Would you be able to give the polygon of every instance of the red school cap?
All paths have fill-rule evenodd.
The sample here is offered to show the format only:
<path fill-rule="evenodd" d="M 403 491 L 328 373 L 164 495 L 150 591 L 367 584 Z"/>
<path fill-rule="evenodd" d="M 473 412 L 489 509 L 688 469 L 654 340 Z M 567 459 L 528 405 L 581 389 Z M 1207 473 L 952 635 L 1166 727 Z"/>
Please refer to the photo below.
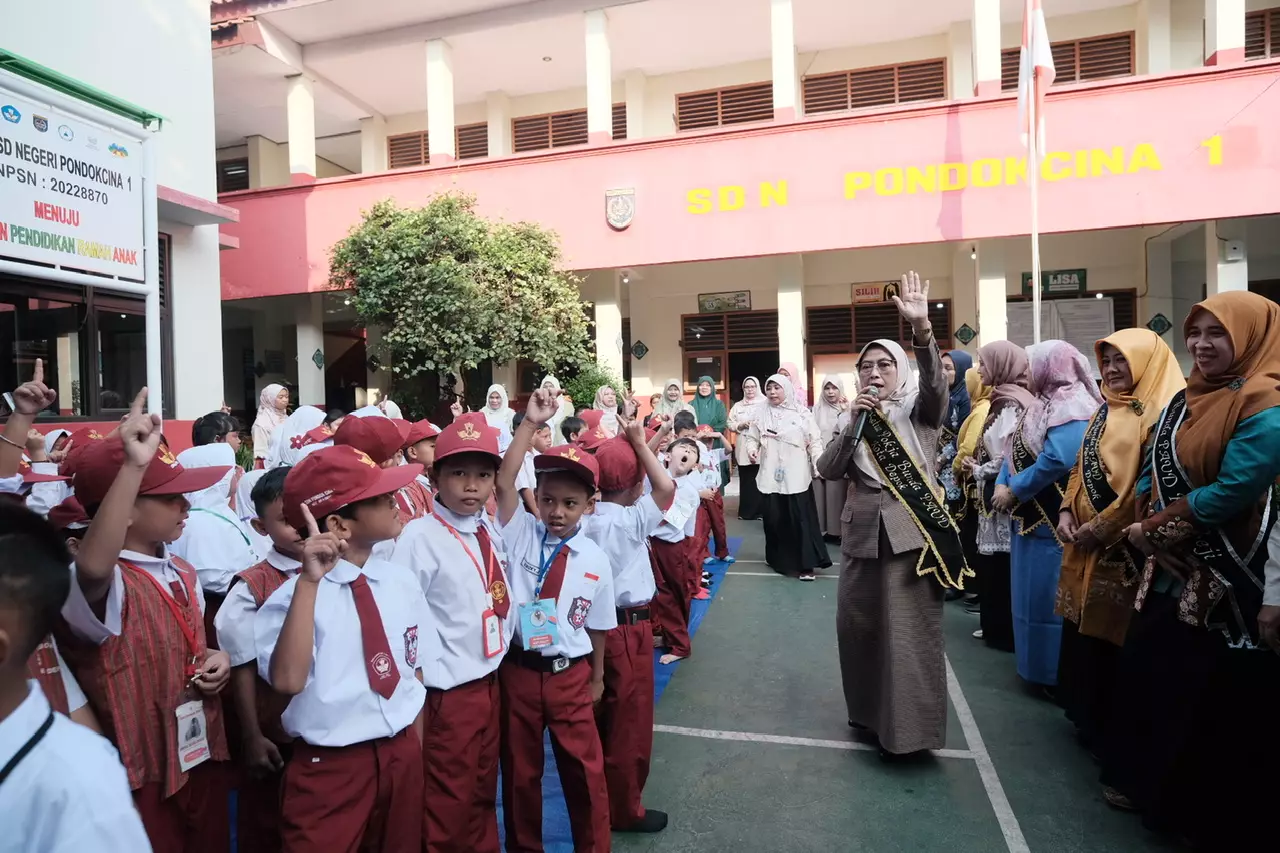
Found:
<path fill-rule="evenodd" d="M 125 462 L 124 444 L 117 433 L 102 440 L 88 444 L 81 453 L 76 466 L 72 482 L 76 494 L 85 508 L 92 507 L 101 503 Z M 138 492 L 139 496 L 164 496 L 182 494 L 203 490 L 215 484 L 230 470 L 232 466 L 221 466 L 187 469 L 181 465 L 167 447 L 162 444 L 152 458 L 143 476 Z"/>
<path fill-rule="evenodd" d="M 411 423 L 404 447 L 408 447 L 429 439 L 434 438 L 440 435 L 440 430 L 428 420 L 424 419 L 419 421 Z"/>
<path fill-rule="evenodd" d="M 34 472 L 32 465 L 25 458 L 19 461 L 19 472 L 22 476 L 24 485 L 61 481 L 67 481 L 71 479 L 69 476 L 54 474 L 44 474 Z"/>
<path fill-rule="evenodd" d="M 595 458 L 583 449 L 573 445 L 561 445 L 550 448 L 547 452 L 537 455 L 534 459 L 535 472 L 546 473 L 556 471 L 566 471 L 584 482 L 592 492 L 596 490 L 600 475 L 600 470 Z"/>
<path fill-rule="evenodd" d="M 350 446 L 364 452 L 379 465 L 393 458 L 404 445 L 408 435 L 410 424 L 406 421 L 394 421 L 387 417 L 347 417 L 333 436 L 335 446 Z"/>
<path fill-rule="evenodd" d="M 599 489 L 604 492 L 618 492 L 630 489 L 643 479 L 643 471 L 634 448 L 629 440 L 622 436 L 609 439 L 600 444 L 594 455 L 599 471 Z"/>
<path fill-rule="evenodd" d="M 300 506 L 305 503 L 317 521 L 345 506 L 380 495 L 393 493 L 412 482 L 424 470 L 421 464 L 412 464 L 382 469 L 368 453 L 348 445 L 336 445 L 313 452 L 289 470 L 284 483 L 283 506 L 286 521 L 296 529 L 303 530 L 307 526 Z"/>
<path fill-rule="evenodd" d="M 600 410 L 588 409 L 578 413 L 577 417 L 583 421 L 587 431 L 592 431 L 599 427 L 604 413 Z"/>
<path fill-rule="evenodd" d="M 499 449 L 499 430 L 488 425 L 483 413 L 469 413 L 461 416 L 439 433 L 436 443 L 435 461 L 437 463 L 453 455 L 470 452 L 481 453 L 491 456 L 500 464 L 502 459 Z"/>
<path fill-rule="evenodd" d="M 61 503 L 51 509 L 48 515 L 48 520 L 55 529 L 61 531 L 71 528 L 78 528 L 86 526 L 90 523 L 89 517 L 77 498 L 73 495 L 68 497 Z"/>
<path fill-rule="evenodd" d="M 86 427 L 71 433 L 66 444 L 62 448 L 66 455 L 59 467 L 59 474 L 69 477 L 73 477 L 78 459 L 84 448 L 92 443 L 104 440 L 105 436 L 95 427 Z"/>

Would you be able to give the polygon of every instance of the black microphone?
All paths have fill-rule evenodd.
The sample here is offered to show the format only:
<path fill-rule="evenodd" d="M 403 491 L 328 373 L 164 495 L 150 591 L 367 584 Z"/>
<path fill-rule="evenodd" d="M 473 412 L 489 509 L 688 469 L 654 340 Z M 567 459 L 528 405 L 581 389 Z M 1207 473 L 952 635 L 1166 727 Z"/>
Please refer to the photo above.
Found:
<path fill-rule="evenodd" d="M 859 412 L 857 418 L 854 423 L 853 440 L 855 444 L 860 441 L 870 412 L 869 410 L 864 410 Z M 875 386 L 870 386 L 866 389 L 866 393 L 878 398 L 878 388 Z"/>

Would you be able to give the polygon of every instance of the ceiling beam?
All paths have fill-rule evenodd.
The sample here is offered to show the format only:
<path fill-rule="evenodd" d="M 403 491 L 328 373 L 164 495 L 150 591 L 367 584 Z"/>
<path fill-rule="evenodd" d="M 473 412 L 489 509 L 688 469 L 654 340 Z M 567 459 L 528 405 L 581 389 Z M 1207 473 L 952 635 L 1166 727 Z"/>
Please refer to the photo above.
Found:
<path fill-rule="evenodd" d="M 320 62 L 356 54 L 502 27 L 532 22 L 548 18 L 581 13 L 595 9 L 631 5 L 645 0 L 527 0 L 513 5 L 416 24 L 391 28 L 307 44 L 302 48 L 306 62 Z"/>
<path fill-rule="evenodd" d="M 377 109 L 326 77 L 306 65 L 303 47 L 276 28 L 266 20 L 259 18 L 257 22 L 261 37 L 261 49 L 296 73 L 306 77 L 326 88 L 369 116 L 379 119 L 385 118 Z"/>

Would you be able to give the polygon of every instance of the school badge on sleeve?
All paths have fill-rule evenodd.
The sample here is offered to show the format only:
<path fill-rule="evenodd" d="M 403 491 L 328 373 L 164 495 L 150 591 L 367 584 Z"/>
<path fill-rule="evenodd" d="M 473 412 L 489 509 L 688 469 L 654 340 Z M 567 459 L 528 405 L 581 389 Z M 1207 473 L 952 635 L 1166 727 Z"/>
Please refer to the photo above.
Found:
<path fill-rule="evenodd" d="M 567 621 L 575 630 L 580 629 L 584 626 L 590 609 L 592 605 L 592 601 L 582 597 L 575 597 L 572 602 L 567 617 Z"/>
<path fill-rule="evenodd" d="M 418 660 L 418 625 L 407 628 L 403 635 L 404 643 L 404 655 L 406 664 L 411 668 L 415 668 Z"/>

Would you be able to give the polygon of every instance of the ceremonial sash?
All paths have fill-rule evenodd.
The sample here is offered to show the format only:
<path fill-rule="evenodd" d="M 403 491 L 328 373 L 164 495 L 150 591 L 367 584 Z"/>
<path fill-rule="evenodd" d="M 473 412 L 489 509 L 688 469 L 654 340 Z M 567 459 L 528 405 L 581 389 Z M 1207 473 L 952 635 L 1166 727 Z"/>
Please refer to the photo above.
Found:
<path fill-rule="evenodd" d="M 1026 536 L 1042 524 L 1046 524 L 1057 540 L 1057 521 L 1069 476 L 1069 472 L 1063 478 L 1043 489 L 1029 501 L 1019 503 L 1011 514 L 1021 521 L 1019 535 Z M 1025 444 L 1021 419 L 1012 437 L 1011 456 L 1011 463 L 1014 473 L 1020 473 L 1034 465 L 1036 457 Z"/>
<path fill-rule="evenodd" d="M 993 513 L 992 503 L 994 496 L 995 476 L 985 480 L 980 488 L 974 483 L 974 500 L 976 508 L 984 518 L 990 518 Z M 980 434 L 976 449 L 975 460 L 977 467 L 981 467 L 991 461 L 984 438 L 987 429 L 994 423 L 995 415 L 991 415 Z"/>
<path fill-rule="evenodd" d="M 880 412 L 874 410 L 866 423 L 864 439 L 883 483 L 905 508 L 908 514 L 923 536 L 924 544 L 916 566 L 917 576 L 932 574 L 941 586 L 964 590 L 964 578 L 975 576 L 965 560 L 958 529 L 942 499 L 931 487 L 929 479 L 906 450 L 894 429 Z"/>
<path fill-rule="evenodd" d="M 1181 620 L 1223 633 L 1232 648 L 1259 648 L 1257 617 L 1262 604 L 1266 550 L 1263 546 L 1274 522 L 1272 506 L 1274 488 L 1269 488 L 1258 531 L 1245 555 L 1240 555 L 1220 529 L 1197 527 L 1194 536 L 1182 545 L 1193 567 L 1182 593 L 1179 610 Z M 1177 432 L 1187 412 L 1185 391 L 1180 391 L 1169 404 L 1159 423 L 1152 452 L 1154 492 L 1162 509 L 1184 497 L 1194 488 L 1177 456 Z"/>
<path fill-rule="evenodd" d="M 1101 459 L 1100 446 L 1109 409 L 1108 404 L 1104 402 L 1091 420 L 1084 436 L 1081 448 L 1081 471 L 1080 478 L 1083 491 L 1096 517 L 1115 503 L 1119 496 L 1110 485 Z M 1101 564 L 1115 567 L 1122 570 L 1126 586 L 1136 583 L 1140 561 L 1125 537 L 1104 552 L 1098 559 Z"/>

